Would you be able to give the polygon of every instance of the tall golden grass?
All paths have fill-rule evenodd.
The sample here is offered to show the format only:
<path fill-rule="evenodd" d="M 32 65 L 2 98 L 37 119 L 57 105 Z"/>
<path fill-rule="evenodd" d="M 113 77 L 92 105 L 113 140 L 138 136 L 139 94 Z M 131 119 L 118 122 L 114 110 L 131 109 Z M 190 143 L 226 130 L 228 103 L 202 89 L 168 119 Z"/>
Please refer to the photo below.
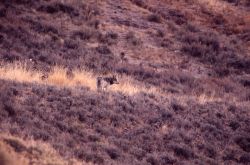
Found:
<path fill-rule="evenodd" d="M 21 82 L 39 82 L 41 79 L 42 74 L 41 72 L 37 72 L 30 70 L 27 69 L 27 64 L 16 63 L 14 64 L 2 64 L 0 68 L 0 77 L 1 79 L 10 80 Z"/>
<path fill-rule="evenodd" d="M 15 63 L 13 64 L 5 64 L 0 67 L 0 79 L 15 81 L 23 83 L 26 82 L 30 83 L 34 83 L 46 85 L 51 85 L 60 87 L 64 87 L 73 88 L 79 86 L 83 86 L 87 87 L 91 90 L 96 91 L 96 77 L 101 75 L 92 74 L 93 73 L 84 69 L 78 69 L 72 71 L 72 77 L 67 76 L 67 69 L 60 66 L 55 66 L 52 70 L 48 75 L 47 79 L 42 79 L 43 73 L 39 71 L 30 69 L 29 70 L 27 64 L 19 63 Z M 138 82 L 127 76 L 118 75 L 119 79 L 119 84 L 113 85 L 108 88 L 109 91 L 117 92 L 121 92 L 125 94 L 133 95 L 140 92 L 152 93 L 157 92 L 157 89 L 152 87 L 151 88 L 147 88 L 142 84 Z"/>
<path fill-rule="evenodd" d="M 45 143 L 41 141 L 36 141 L 31 138 L 27 140 L 22 139 L 17 137 L 15 137 L 9 134 L 4 134 L 0 133 L 0 164 L 3 165 L 26 165 L 30 164 L 39 165 L 46 165 L 50 164 L 59 165 L 66 165 L 70 164 L 79 165 L 90 165 L 92 164 L 88 163 L 74 159 L 65 159 L 62 157 L 52 148 L 50 144 Z M 20 152 L 16 152 L 14 148 L 9 145 L 6 141 L 7 140 L 14 142 L 19 145 L 24 147 L 24 150 Z"/>

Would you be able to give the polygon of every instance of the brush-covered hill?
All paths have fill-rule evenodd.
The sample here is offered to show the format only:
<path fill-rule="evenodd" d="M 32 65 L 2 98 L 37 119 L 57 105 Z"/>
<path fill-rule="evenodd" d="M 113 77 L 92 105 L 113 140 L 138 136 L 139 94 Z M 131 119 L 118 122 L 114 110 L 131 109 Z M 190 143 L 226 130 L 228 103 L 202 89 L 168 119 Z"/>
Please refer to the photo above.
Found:
<path fill-rule="evenodd" d="M 35 0 L 0 0 L 0 140 L 0 164 L 6 165 L 15 164 L 134 164 L 160 165 L 171 164 L 178 165 L 185 164 L 250 164 L 250 158 L 250 4 L 248 0 L 108 0 Z M 118 74 L 120 84 L 110 88 L 105 92 L 96 92 L 95 76 Z"/>

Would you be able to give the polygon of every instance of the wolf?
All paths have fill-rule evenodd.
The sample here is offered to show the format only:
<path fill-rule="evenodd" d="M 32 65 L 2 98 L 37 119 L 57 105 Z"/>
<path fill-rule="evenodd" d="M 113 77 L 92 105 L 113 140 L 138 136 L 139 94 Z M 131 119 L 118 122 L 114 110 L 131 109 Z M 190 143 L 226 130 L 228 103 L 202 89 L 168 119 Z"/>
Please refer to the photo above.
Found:
<path fill-rule="evenodd" d="M 97 77 L 97 91 L 106 91 L 109 85 L 110 86 L 114 84 L 119 84 L 117 77 L 114 75 L 113 76 L 107 77 Z"/>

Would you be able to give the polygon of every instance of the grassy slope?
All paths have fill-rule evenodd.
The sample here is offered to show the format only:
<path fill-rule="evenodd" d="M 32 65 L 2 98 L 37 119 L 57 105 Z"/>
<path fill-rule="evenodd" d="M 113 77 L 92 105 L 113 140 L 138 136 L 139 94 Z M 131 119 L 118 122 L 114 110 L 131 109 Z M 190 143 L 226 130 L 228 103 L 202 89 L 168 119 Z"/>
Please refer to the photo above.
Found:
<path fill-rule="evenodd" d="M 1 165 L 14 165 L 12 164 L 19 165 L 37 164 L 41 165 L 54 164 L 60 165 L 73 164 L 77 165 L 84 164 L 88 164 L 85 162 L 80 162 L 73 159 L 66 159 L 61 157 L 51 146 L 40 141 L 28 140 L 24 140 L 7 134 L 1 133 L 0 138 L 0 161 Z"/>
<path fill-rule="evenodd" d="M 47 1 L 14 0 L 14 1 L 0 1 L 0 55 L 2 68 L 6 68 L 6 64 L 18 61 L 28 63 L 29 72 L 13 80 L 12 72 L 5 72 L 1 68 L 1 77 L 5 79 L 0 82 L 0 131 L 25 139 L 40 140 L 52 147 L 64 158 L 73 158 L 86 162 L 100 164 L 238 164 L 246 164 L 250 162 L 249 147 L 249 119 L 250 82 L 249 77 L 250 68 L 248 16 L 249 6 L 248 2 L 243 0 L 237 5 L 226 1 L 216 1 L 212 0 L 200 1 L 164 1 L 144 0 L 118 1 L 114 0 L 81 2 L 74 0 L 63 3 L 55 0 Z M 88 73 L 97 75 L 118 73 L 124 77 L 121 81 L 124 85 L 105 93 L 96 93 L 92 84 L 85 80 L 80 83 L 84 86 L 72 87 L 69 83 L 75 83 L 77 78 L 84 77 L 74 71 L 84 67 Z M 40 73 L 46 74 L 58 65 L 65 67 L 58 75 L 50 73 L 48 79 L 40 80 Z M 36 74 L 35 82 L 31 81 L 30 73 Z M 73 73 L 73 79 L 67 78 L 66 73 Z M 150 87 L 158 91 L 144 92 Z M 58 77 L 62 78 L 59 83 L 56 79 L 49 79 Z M 30 157 L 26 155 L 25 161 L 31 161 Z M 3 144 L 10 148 L 7 143 L 1 140 Z M 16 154 L 25 155 L 25 151 Z M 15 72 L 23 71 L 19 68 Z M 90 80 L 94 81 L 92 74 Z M 127 83 L 129 79 L 132 83 Z M 57 84 L 67 84 L 62 86 Z"/>
<path fill-rule="evenodd" d="M 60 87 L 73 88 L 77 87 L 82 86 L 86 87 L 93 91 L 96 91 L 96 78 L 98 75 L 84 69 L 76 69 L 69 72 L 68 69 L 61 66 L 57 66 L 53 67 L 49 73 L 45 75 L 42 71 L 33 70 L 29 68 L 29 63 L 12 63 L 8 64 L 4 63 L 0 68 L 0 72 L 1 78 L 5 80 L 16 81 L 22 83 L 33 83 L 45 85 L 51 85 Z M 141 92 L 152 93 L 161 92 L 157 88 L 151 87 L 147 87 L 141 82 L 133 80 L 128 76 L 115 74 L 119 80 L 119 84 L 114 85 L 108 88 L 110 91 L 121 92 L 125 94 L 132 95 Z"/>

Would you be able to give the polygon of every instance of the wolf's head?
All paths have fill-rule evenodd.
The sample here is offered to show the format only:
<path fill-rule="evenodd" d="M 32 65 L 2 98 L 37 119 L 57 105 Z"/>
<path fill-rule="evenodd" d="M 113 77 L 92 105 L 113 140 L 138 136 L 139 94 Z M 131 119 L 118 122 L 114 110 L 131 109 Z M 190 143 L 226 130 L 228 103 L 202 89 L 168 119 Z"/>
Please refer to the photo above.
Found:
<path fill-rule="evenodd" d="M 112 84 L 119 84 L 117 76 L 113 75 L 112 78 Z"/>

